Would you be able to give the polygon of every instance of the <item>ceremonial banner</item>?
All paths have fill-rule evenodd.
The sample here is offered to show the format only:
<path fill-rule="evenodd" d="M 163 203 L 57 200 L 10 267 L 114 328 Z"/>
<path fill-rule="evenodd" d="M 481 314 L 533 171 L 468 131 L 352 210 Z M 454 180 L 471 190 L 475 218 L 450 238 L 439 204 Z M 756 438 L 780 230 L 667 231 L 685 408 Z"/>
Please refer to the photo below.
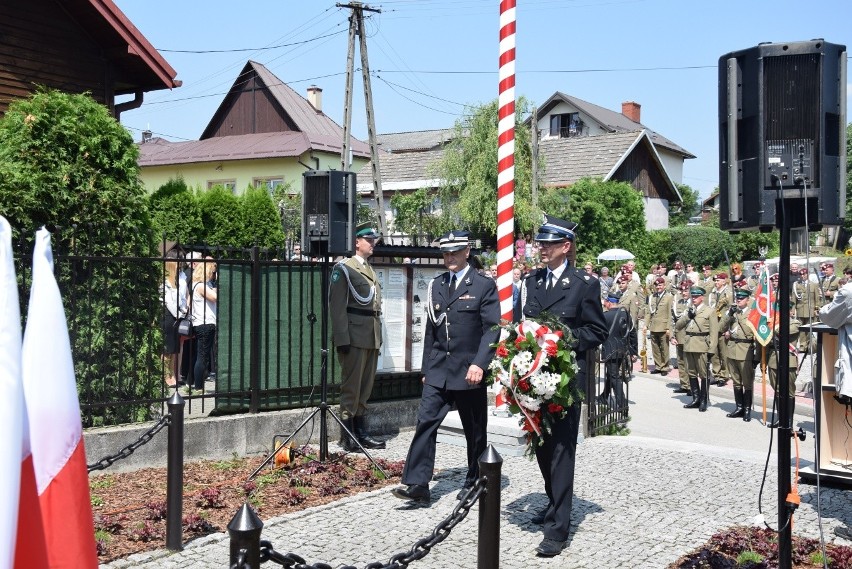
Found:
<path fill-rule="evenodd" d="M 755 334 L 755 338 L 761 345 L 766 346 L 772 338 L 774 322 L 775 296 L 775 292 L 769 283 L 768 275 L 765 264 L 761 271 L 758 284 L 755 290 L 750 312 L 748 316 L 748 321 Z"/>

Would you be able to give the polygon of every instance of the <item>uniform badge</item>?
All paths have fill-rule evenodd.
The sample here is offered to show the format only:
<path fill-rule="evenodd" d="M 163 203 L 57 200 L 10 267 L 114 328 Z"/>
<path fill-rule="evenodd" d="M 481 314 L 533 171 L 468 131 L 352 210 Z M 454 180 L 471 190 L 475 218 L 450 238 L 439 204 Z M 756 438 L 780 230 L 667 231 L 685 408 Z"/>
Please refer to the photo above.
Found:
<path fill-rule="evenodd" d="M 338 270 L 336 270 L 332 272 L 331 278 L 332 282 L 337 282 L 340 278 L 340 271 Z"/>
<path fill-rule="evenodd" d="M 564 285 L 562 286 L 567 286 L 569 284 L 570 280 L 568 277 L 564 277 L 561 281 L 561 283 Z M 588 281 L 590 277 L 589 276 L 585 276 L 586 280 Z"/>
<path fill-rule="evenodd" d="M 437 303 L 434 306 L 435 311 L 440 311 L 441 307 L 441 305 Z"/>

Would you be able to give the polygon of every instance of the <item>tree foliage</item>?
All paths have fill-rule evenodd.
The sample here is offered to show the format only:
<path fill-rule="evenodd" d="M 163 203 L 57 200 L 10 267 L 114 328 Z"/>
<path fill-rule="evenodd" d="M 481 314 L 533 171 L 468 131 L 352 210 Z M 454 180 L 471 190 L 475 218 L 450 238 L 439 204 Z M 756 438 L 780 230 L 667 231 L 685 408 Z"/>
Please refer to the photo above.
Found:
<path fill-rule="evenodd" d="M 497 100 L 471 109 L 470 113 L 455 123 L 453 138 L 446 148 L 443 157 L 434 168 L 434 175 L 442 181 L 439 190 L 441 213 L 436 223 L 436 231 L 441 232 L 462 226 L 480 234 L 495 235 L 497 227 L 498 105 Z M 539 218 L 532 208 L 530 131 L 522 122 L 528 110 L 528 103 L 523 97 L 516 102 L 515 129 L 515 202 L 515 222 L 517 230 L 528 231 L 535 227 Z"/>
<path fill-rule="evenodd" d="M 81 404 L 109 399 L 142 400 L 152 397 L 160 388 L 156 355 L 161 350 L 159 327 L 152 324 L 160 318 L 157 263 L 139 262 L 132 267 L 102 261 L 109 256 L 145 257 L 154 254 L 155 245 L 137 164 L 138 150 L 128 132 L 103 107 L 87 95 L 75 95 L 40 88 L 30 98 L 13 101 L 0 122 L 0 209 L 30 248 L 31 237 L 41 224 L 54 228 L 52 241 L 56 259 L 73 252 L 75 256 L 57 263 L 57 278 L 68 312 L 69 333 L 74 354 L 87 354 L 74 360 L 75 370 Z M 151 409 L 146 405 L 93 408 L 94 424 L 147 419 Z"/>
<path fill-rule="evenodd" d="M 677 184 L 677 188 L 681 196 L 682 200 L 680 204 L 676 204 L 670 205 L 669 223 L 669 227 L 684 226 L 689 222 L 689 218 L 697 214 L 699 207 L 699 191 L 692 189 L 689 185 L 683 184 Z"/>
<path fill-rule="evenodd" d="M 437 235 L 439 227 L 436 218 L 429 213 L 435 199 L 424 187 L 411 193 L 395 192 L 390 201 L 392 207 L 395 213 L 393 224 L 393 230 L 400 233 L 410 235 L 418 235 L 423 234 L 431 236 Z"/>
<path fill-rule="evenodd" d="M 282 247 L 285 243 L 285 237 L 282 228 L 279 213 L 267 189 L 263 188 L 248 188 L 241 198 L 241 206 L 242 228 L 240 235 L 243 246 Z"/>
<path fill-rule="evenodd" d="M 635 188 L 624 182 L 583 179 L 569 187 L 548 189 L 539 197 L 542 210 L 552 215 L 578 223 L 577 244 L 577 263 L 581 264 L 588 261 L 594 261 L 599 253 L 609 248 L 624 248 L 629 250 L 644 242 L 646 238 L 644 207 L 641 196 Z"/>
<path fill-rule="evenodd" d="M 206 191 L 196 191 L 196 197 L 200 208 L 203 227 L 201 241 L 208 244 L 219 246 L 225 245 L 236 246 L 242 242 L 243 216 L 238 198 L 221 185 L 216 185 Z"/>
<path fill-rule="evenodd" d="M 172 240 L 182 243 L 195 243 L 202 239 L 204 232 L 200 206 L 193 193 L 182 178 L 172 179 L 149 196 L 149 206 L 155 235 L 168 240 Z"/>

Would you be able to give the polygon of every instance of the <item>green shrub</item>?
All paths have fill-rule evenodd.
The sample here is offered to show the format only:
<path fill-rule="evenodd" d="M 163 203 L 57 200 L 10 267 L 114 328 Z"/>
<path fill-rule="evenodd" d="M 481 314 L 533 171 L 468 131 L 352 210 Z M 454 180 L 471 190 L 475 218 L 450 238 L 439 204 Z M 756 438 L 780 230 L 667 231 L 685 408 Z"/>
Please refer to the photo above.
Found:
<path fill-rule="evenodd" d="M 138 400 L 153 397 L 159 388 L 156 357 L 160 340 L 158 321 L 161 308 L 158 301 L 158 271 L 155 263 L 120 264 L 103 262 L 106 257 L 149 257 L 155 250 L 144 191 L 138 175 L 138 150 L 129 133 L 110 115 L 107 109 L 87 95 L 74 95 L 41 88 L 29 98 L 13 101 L 0 122 L 0 209 L 26 243 L 25 248 L 31 251 L 34 232 L 41 224 L 53 228 L 53 247 L 57 258 L 72 253 L 79 255 L 68 262 L 57 263 L 57 279 L 66 308 L 81 404 L 113 400 Z M 147 418 L 151 411 L 143 404 L 135 407 L 93 407 L 87 412 L 94 417 L 87 425 L 132 421 Z"/>
<path fill-rule="evenodd" d="M 200 208 L 203 227 L 201 241 L 209 244 L 218 245 L 240 246 L 243 242 L 242 234 L 243 228 L 243 219 L 239 199 L 221 185 L 217 185 L 206 191 L 197 191 L 197 197 Z"/>
<path fill-rule="evenodd" d="M 285 242 L 285 238 L 279 213 L 268 191 L 264 188 L 248 188 L 242 197 L 240 206 L 243 222 L 240 245 L 245 246 L 256 245 L 269 248 L 282 247 Z"/>
<path fill-rule="evenodd" d="M 170 180 L 149 196 L 149 207 L 151 214 L 154 233 L 160 239 L 174 240 L 180 243 L 194 243 L 204 239 L 204 229 L 199 201 L 188 187 L 182 178 Z"/>

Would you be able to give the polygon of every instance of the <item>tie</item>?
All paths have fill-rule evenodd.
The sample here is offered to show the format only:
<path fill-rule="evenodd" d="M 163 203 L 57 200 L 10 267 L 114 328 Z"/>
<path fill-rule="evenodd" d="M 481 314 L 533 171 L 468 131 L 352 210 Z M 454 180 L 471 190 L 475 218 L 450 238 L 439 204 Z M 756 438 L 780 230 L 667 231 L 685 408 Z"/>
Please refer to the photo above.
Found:
<path fill-rule="evenodd" d="M 548 282 L 547 285 L 547 290 L 549 290 L 553 288 L 555 284 L 555 275 L 552 271 L 549 276 Z"/>
<path fill-rule="evenodd" d="M 457 278 L 455 274 L 453 274 L 451 278 L 449 290 L 450 295 L 454 294 L 454 293 L 456 289 Z"/>

